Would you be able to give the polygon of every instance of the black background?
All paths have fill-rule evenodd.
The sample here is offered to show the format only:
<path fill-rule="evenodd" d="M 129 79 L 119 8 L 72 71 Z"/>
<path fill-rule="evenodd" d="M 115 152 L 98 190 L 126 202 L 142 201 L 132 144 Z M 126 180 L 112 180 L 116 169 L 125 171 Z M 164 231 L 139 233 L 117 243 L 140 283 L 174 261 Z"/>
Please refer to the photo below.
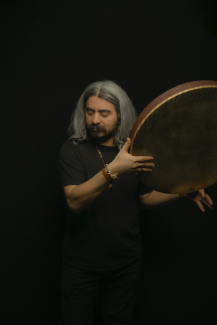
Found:
<path fill-rule="evenodd" d="M 1 109 L 1 223 L 1 324 L 44 325 L 57 325 L 60 309 L 61 250 L 64 231 L 66 204 L 60 185 L 57 160 L 60 146 L 67 138 L 66 131 L 72 111 L 78 98 L 89 83 L 104 79 L 116 80 L 127 92 L 139 114 L 148 103 L 165 91 L 182 83 L 198 80 L 217 80 L 217 27 L 216 20 L 217 8 L 216 1 L 132 1 L 106 0 L 82 1 L 16 1 L 1 2 L 1 78 L 2 82 Z M 165 208 L 146 211 L 141 217 L 141 230 L 144 246 L 141 285 L 133 323 L 150 325 L 161 324 L 216 324 L 216 209 L 201 212 L 192 201 L 175 202 Z M 207 187 L 207 192 L 217 205 L 217 186 Z M 100 324 L 100 309 L 98 308 L 95 317 L 94 325 Z"/>

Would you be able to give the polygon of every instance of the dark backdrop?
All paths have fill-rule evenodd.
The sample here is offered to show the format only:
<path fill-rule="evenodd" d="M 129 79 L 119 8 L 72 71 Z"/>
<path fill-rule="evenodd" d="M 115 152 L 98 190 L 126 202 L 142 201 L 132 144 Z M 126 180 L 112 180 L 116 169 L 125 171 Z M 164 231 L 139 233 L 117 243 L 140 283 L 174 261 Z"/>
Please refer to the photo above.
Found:
<path fill-rule="evenodd" d="M 1 112 L 1 208 L 1 237 L 2 241 L 1 268 L 1 324 L 44 325 L 57 325 L 60 309 L 61 250 L 64 233 L 66 205 L 59 181 L 57 159 L 60 146 L 67 138 L 66 131 L 71 113 L 79 96 L 89 83 L 102 79 L 110 79 L 116 81 L 127 91 L 139 114 L 148 103 L 163 92 L 182 83 L 198 80 L 217 80 L 216 56 L 217 48 L 216 1 L 142 1 L 98 0 L 88 1 L 32 0 L 28 1 L 7 1 L 1 3 L 1 77 L 2 81 Z M 133 324 L 172 324 L 216 324 L 216 209 L 202 213 L 191 201 L 175 202 L 167 207 L 142 213 L 141 228 L 144 248 L 141 286 Z M 207 190 L 216 205 L 216 188 L 214 184 Z M 97 309 L 95 324 L 99 324 L 101 315 Z"/>

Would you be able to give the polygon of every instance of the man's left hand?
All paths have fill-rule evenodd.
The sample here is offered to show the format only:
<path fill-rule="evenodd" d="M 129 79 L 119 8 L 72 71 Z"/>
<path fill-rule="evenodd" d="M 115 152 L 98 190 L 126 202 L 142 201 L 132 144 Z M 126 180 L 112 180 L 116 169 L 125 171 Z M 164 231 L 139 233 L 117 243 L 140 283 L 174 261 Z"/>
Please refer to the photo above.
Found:
<path fill-rule="evenodd" d="M 211 210 L 213 208 L 213 204 L 212 200 L 208 194 L 205 194 L 205 193 L 204 189 L 200 189 L 199 191 L 194 192 L 185 194 L 185 196 L 186 198 L 191 200 L 195 202 L 198 206 L 202 212 L 205 212 L 205 210 L 203 206 L 203 204 L 207 205 Z"/>

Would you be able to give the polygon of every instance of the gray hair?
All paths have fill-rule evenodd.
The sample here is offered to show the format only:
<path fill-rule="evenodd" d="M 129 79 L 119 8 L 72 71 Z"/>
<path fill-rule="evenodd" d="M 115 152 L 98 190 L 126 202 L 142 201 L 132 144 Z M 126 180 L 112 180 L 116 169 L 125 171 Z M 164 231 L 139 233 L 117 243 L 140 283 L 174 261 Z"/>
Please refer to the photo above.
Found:
<path fill-rule="evenodd" d="M 124 90 L 116 83 L 113 81 L 105 80 L 92 83 L 86 88 L 80 97 L 74 110 L 71 116 L 71 121 L 68 127 L 67 132 L 69 139 L 73 139 L 73 143 L 76 144 L 87 139 L 86 121 L 85 112 L 86 103 L 89 97 L 93 96 L 97 96 L 110 102 L 114 104 L 117 114 L 118 120 L 120 123 L 120 128 L 115 132 L 114 140 L 120 150 L 124 144 L 137 117 L 136 111 L 130 99 Z"/>

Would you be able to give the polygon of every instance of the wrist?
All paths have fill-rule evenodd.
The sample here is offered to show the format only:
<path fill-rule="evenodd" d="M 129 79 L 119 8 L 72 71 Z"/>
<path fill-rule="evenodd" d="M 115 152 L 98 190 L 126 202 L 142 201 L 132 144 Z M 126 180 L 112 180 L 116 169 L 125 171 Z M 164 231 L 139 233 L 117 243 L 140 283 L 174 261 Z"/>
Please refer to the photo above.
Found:
<path fill-rule="evenodd" d="M 117 180 L 118 180 L 118 176 L 114 174 L 112 174 L 112 173 L 108 168 L 108 164 L 106 164 L 104 170 L 105 168 L 106 172 L 108 175 L 112 180 L 112 181 Z"/>
<path fill-rule="evenodd" d="M 106 167 L 108 168 L 106 169 L 110 171 L 112 175 L 118 176 L 119 174 L 119 173 L 112 164 L 111 162 L 110 165 L 109 163 Z"/>

